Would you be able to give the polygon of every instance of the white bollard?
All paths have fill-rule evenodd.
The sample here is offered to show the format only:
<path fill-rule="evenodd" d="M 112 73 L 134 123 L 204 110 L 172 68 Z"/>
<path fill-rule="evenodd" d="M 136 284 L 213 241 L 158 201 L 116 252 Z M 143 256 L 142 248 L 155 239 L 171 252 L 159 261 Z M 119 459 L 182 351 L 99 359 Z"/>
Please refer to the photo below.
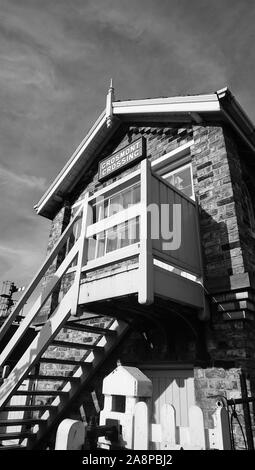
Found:
<path fill-rule="evenodd" d="M 81 450 L 85 442 L 85 427 L 83 422 L 70 419 L 64 419 L 58 427 L 56 437 L 55 450 Z"/>

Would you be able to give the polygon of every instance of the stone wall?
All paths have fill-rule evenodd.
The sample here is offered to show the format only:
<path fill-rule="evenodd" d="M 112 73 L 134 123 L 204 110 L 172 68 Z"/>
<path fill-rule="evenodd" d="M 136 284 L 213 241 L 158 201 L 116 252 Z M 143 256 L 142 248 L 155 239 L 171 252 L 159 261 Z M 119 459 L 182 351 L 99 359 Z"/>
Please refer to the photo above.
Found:
<path fill-rule="evenodd" d="M 243 394 L 241 378 L 243 374 L 243 369 L 235 367 L 230 368 L 222 367 L 200 368 L 195 366 L 194 370 L 195 386 L 195 395 L 197 404 L 202 408 L 206 427 L 211 428 L 213 427 L 213 415 L 218 401 L 224 401 L 224 398 L 231 399 L 239 399 Z M 249 424 L 247 414 L 246 416 L 244 405 L 239 404 L 234 407 L 237 414 L 238 420 L 234 417 L 230 418 L 233 410 L 231 406 L 228 407 L 229 415 L 230 429 L 233 428 L 234 446 L 235 450 L 245 450 L 247 445 L 247 432 L 249 432 Z M 246 382 L 249 396 L 251 392 L 251 382 L 248 374 Z M 252 418 L 252 404 L 250 408 L 251 423 L 254 433 L 254 418 Z M 244 432 L 246 443 L 245 443 L 242 431 Z"/>
<path fill-rule="evenodd" d="M 247 190 L 240 150 L 236 144 L 234 135 L 228 130 L 220 127 L 198 127 L 194 128 L 194 144 L 192 148 L 192 158 L 195 188 L 200 208 L 200 225 L 205 277 L 205 285 L 211 297 L 211 318 L 206 327 L 206 341 L 211 363 L 215 367 L 195 368 L 195 378 L 197 403 L 202 407 L 208 425 L 212 428 L 212 414 L 215 408 L 215 400 L 208 395 L 223 395 L 229 398 L 241 398 L 243 394 L 239 378 L 244 371 L 248 374 L 248 389 L 252 390 L 255 374 L 255 354 L 254 297 L 253 282 L 248 271 L 253 271 L 255 262 L 253 246 L 254 242 L 246 197 Z M 245 448 L 240 425 L 234 420 L 234 432 L 237 449 Z M 245 428 L 243 408 L 241 404 L 237 409 L 241 424 Z M 224 367 L 215 366 L 221 363 Z"/>
<path fill-rule="evenodd" d="M 237 212 L 234 197 L 229 160 L 229 156 L 226 149 L 224 133 L 222 127 L 196 127 L 194 130 L 194 144 L 191 149 L 195 192 L 198 199 L 200 214 L 200 219 L 201 239 L 204 257 L 204 270 L 206 279 L 216 277 L 217 279 L 231 275 L 234 273 L 243 273 L 245 268 L 242 254 L 239 231 L 237 221 Z"/>

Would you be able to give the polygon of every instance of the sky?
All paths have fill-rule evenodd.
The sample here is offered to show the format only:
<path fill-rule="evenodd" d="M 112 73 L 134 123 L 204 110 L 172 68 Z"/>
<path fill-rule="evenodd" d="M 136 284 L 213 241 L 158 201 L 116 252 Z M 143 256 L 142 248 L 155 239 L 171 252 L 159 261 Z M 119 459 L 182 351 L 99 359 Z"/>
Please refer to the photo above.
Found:
<path fill-rule="evenodd" d="M 47 219 L 37 216 L 33 208 L 67 161 L 105 106 L 106 94 L 112 76 L 117 100 L 188 94 L 211 93 L 226 86 L 230 88 L 251 119 L 255 122 L 255 0 L 249 0 L 191 0 L 0 0 L 0 289 L 3 280 L 12 280 L 19 286 L 27 285 L 45 258 L 50 223 Z"/>

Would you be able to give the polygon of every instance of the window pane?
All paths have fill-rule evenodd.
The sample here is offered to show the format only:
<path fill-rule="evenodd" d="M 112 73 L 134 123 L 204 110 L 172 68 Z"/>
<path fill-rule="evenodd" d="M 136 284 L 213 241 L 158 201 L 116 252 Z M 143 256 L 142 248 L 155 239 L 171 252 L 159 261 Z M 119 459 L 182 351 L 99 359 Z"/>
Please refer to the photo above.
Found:
<path fill-rule="evenodd" d="M 178 189 L 180 190 L 189 197 L 192 197 L 193 193 L 192 188 L 192 180 L 191 169 L 192 168 L 188 167 L 187 168 L 181 169 L 177 171 L 173 174 L 168 176 L 166 179 L 167 181 Z"/>
<path fill-rule="evenodd" d="M 120 212 L 123 208 L 123 199 L 121 194 L 118 194 L 118 195 L 111 197 L 109 203 L 110 203 L 109 208 L 109 216 L 111 216 L 115 214 L 116 213 Z"/>
<path fill-rule="evenodd" d="M 106 253 L 116 250 L 118 248 L 117 245 L 118 237 L 117 230 L 117 226 L 107 231 L 106 240 L 107 238 L 106 245 Z"/>
<path fill-rule="evenodd" d="M 137 218 L 132 219 L 110 229 L 105 232 L 101 232 L 96 236 L 89 238 L 88 243 L 88 261 L 104 256 L 105 254 L 138 242 L 139 242 L 139 217 L 135 217 Z"/>
<path fill-rule="evenodd" d="M 119 193 L 105 199 L 101 198 L 103 200 L 92 205 L 93 211 L 93 224 L 105 218 L 113 215 L 119 212 L 124 209 L 126 209 L 130 206 L 139 202 L 140 202 L 140 185 L 136 183 L 136 184 L 130 187 L 125 189 Z"/>
<path fill-rule="evenodd" d="M 88 239 L 88 252 L 87 257 L 88 261 L 95 259 L 96 255 L 96 237 L 93 237 Z"/>
<path fill-rule="evenodd" d="M 192 185 L 188 186 L 182 190 L 185 195 L 189 197 L 192 197 L 193 195 Z"/>
<path fill-rule="evenodd" d="M 129 240 L 129 244 L 137 243 L 138 242 L 140 238 L 139 233 L 139 217 L 135 217 L 137 218 L 131 220 L 128 222 Z"/>
<path fill-rule="evenodd" d="M 122 248 L 129 245 L 128 228 L 128 226 L 127 221 L 119 226 L 118 232 L 119 242 L 119 248 Z"/>
<path fill-rule="evenodd" d="M 140 201 L 140 185 L 135 185 L 133 188 L 133 204 L 139 203 Z"/>
<path fill-rule="evenodd" d="M 92 207 L 93 211 L 93 223 L 95 223 L 103 219 L 104 217 L 104 202 L 103 200 L 95 204 L 94 203 Z"/>
<path fill-rule="evenodd" d="M 99 257 L 104 256 L 105 252 L 105 232 L 101 232 L 101 233 L 97 235 L 97 257 Z"/>
<path fill-rule="evenodd" d="M 123 193 L 123 209 L 127 209 L 131 204 L 132 206 L 132 191 L 130 187 L 129 189 L 124 192 Z"/>

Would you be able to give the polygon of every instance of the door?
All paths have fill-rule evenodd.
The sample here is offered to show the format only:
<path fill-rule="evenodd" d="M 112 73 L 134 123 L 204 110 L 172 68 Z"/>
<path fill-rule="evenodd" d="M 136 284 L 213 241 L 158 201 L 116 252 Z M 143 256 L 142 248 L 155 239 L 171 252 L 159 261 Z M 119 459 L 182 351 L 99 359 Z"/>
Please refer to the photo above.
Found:
<path fill-rule="evenodd" d="M 151 404 L 151 412 L 150 421 L 151 423 L 160 424 L 160 410 L 163 404 L 170 404 L 174 406 L 176 413 L 176 421 L 177 431 L 179 426 L 184 427 L 188 427 L 189 424 L 188 419 L 188 411 L 191 405 L 195 405 L 194 380 L 194 373 L 193 369 L 174 369 L 168 368 L 160 369 L 160 365 L 158 368 L 147 368 L 145 366 L 140 367 L 142 371 L 147 377 L 151 379 L 153 388 L 153 392 Z M 159 450 L 160 446 L 156 444 L 155 448 Z"/>

